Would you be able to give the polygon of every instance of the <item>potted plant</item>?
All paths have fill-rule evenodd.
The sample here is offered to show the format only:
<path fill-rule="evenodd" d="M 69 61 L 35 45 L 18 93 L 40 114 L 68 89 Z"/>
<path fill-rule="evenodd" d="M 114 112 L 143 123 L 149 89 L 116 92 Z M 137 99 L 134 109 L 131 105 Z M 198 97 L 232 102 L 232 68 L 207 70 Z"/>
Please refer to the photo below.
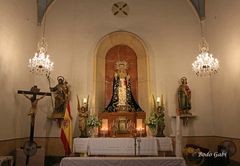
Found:
<path fill-rule="evenodd" d="M 153 111 L 151 112 L 149 117 L 145 119 L 145 123 L 149 128 L 151 131 L 153 136 L 157 136 L 160 137 L 164 136 L 163 131 L 165 127 L 164 118 L 164 114 L 160 114 L 159 112 Z"/>
<path fill-rule="evenodd" d="M 184 147 L 182 151 L 183 156 L 186 161 L 187 164 L 189 165 L 193 165 L 201 163 L 205 160 L 203 159 L 205 158 L 199 157 L 199 153 L 201 152 L 200 148 L 188 146 L 189 147 Z"/>
<path fill-rule="evenodd" d="M 151 112 L 148 118 L 145 119 L 145 123 L 149 128 L 153 136 L 156 136 L 157 132 L 157 125 L 158 121 L 156 112 Z"/>

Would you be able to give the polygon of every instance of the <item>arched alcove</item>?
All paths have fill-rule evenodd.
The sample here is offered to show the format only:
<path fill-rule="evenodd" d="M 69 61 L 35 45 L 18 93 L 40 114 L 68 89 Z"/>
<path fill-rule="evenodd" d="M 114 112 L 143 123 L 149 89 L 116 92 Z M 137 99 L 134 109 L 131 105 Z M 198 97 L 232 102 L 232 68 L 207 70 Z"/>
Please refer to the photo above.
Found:
<path fill-rule="evenodd" d="M 103 110 L 105 106 L 105 82 L 106 84 L 105 76 L 106 70 L 105 66 L 106 56 L 109 50 L 114 47 L 120 45 L 124 45 L 132 49 L 136 53 L 137 61 L 137 86 L 138 86 L 136 94 L 138 94 L 138 102 L 142 109 L 147 112 L 150 108 L 149 77 L 149 70 L 148 72 L 149 67 L 148 60 L 145 48 L 142 39 L 136 35 L 132 33 L 124 31 L 116 31 L 118 32 L 113 32 L 105 36 L 100 40 L 96 49 L 95 64 L 94 88 L 93 107 L 94 112 L 98 112 Z"/>

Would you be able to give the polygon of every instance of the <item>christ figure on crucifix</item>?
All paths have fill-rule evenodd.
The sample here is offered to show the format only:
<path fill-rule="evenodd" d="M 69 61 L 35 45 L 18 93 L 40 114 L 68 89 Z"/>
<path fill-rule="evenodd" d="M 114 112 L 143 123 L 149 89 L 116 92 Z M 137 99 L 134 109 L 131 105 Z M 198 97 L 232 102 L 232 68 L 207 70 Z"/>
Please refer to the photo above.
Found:
<path fill-rule="evenodd" d="M 36 85 L 32 87 L 30 91 L 33 92 L 32 96 L 30 97 L 23 93 L 25 92 L 22 92 L 22 95 L 31 101 L 31 107 L 29 111 L 28 115 L 36 114 L 38 101 L 42 99 L 46 96 L 47 96 L 47 93 L 42 96 L 38 98 L 37 97 L 36 93 L 40 92 L 40 90 Z"/>

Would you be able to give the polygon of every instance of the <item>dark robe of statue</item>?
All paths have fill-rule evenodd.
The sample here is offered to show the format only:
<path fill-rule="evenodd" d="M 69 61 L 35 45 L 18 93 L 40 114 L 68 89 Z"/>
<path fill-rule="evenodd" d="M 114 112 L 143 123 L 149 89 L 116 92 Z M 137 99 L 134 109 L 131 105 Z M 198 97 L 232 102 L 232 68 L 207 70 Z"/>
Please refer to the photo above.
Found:
<path fill-rule="evenodd" d="M 126 72 L 125 70 L 118 70 L 117 74 L 116 72 L 115 74 L 113 82 L 113 94 L 110 102 L 106 108 L 105 109 L 106 112 L 116 112 L 120 109 L 121 111 L 121 108 L 126 108 L 126 111 L 133 112 L 139 112 L 143 111 L 138 104 L 134 98 L 132 94 L 131 89 L 130 77 Z M 122 103 L 121 95 L 119 95 L 119 91 L 122 89 L 120 88 L 124 88 L 124 95 L 126 95 L 127 96 L 122 96 L 123 99 L 124 97 L 125 104 Z M 121 85 L 125 83 L 124 87 Z"/>

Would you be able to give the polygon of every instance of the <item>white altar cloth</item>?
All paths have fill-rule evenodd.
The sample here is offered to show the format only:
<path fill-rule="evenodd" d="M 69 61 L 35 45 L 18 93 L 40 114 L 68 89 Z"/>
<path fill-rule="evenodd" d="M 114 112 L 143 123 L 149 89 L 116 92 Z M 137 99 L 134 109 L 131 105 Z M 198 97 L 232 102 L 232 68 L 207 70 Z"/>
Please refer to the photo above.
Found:
<path fill-rule="evenodd" d="M 112 155 L 110 156 L 117 155 L 126 155 L 126 156 L 130 155 L 134 155 L 134 139 L 130 138 L 91 138 L 88 143 L 89 148 L 88 151 L 88 155 Z"/>
<path fill-rule="evenodd" d="M 60 166 L 107 166 L 154 166 L 186 166 L 184 159 L 180 157 L 66 157 L 61 160 Z"/>
<path fill-rule="evenodd" d="M 74 138 L 73 143 L 73 152 L 78 153 L 87 153 L 88 151 L 88 146 L 89 138 Z"/>
<path fill-rule="evenodd" d="M 169 151 L 173 152 L 173 148 L 172 139 L 168 137 L 155 137 L 153 138 L 157 139 L 158 149 L 158 151 L 162 151 L 165 152 Z"/>
<path fill-rule="evenodd" d="M 140 137 L 142 138 L 137 138 L 136 141 L 137 145 L 136 143 L 136 155 L 145 155 L 154 156 L 158 156 L 158 149 L 157 140 L 155 138 L 151 137 L 147 138 L 148 137 Z"/>
<path fill-rule="evenodd" d="M 105 138 L 99 137 L 101 138 L 75 138 L 73 144 L 73 151 L 76 153 L 86 153 L 89 155 L 108 155 L 115 156 L 119 155 L 134 156 L 135 154 L 135 142 L 134 138 Z M 173 151 L 172 143 L 172 139 L 168 137 L 158 137 L 160 138 L 152 137 L 143 137 L 139 138 L 140 137 L 136 138 L 136 155 L 147 155 L 156 156 L 158 155 L 158 151 Z"/>

